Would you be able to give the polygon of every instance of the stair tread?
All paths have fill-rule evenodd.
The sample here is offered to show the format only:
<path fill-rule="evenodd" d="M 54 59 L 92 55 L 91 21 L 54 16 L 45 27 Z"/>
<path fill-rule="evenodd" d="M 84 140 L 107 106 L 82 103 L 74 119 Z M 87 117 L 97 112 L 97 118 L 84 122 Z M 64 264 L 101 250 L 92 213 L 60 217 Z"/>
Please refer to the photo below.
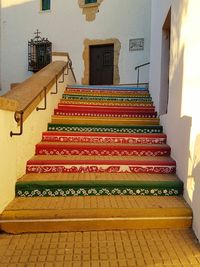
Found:
<path fill-rule="evenodd" d="M 80 143 L 74 142 L 69 142 L 71 143 L 65 142 L 55 142 L 41 141 L 41 142 L 36 145 L 36 146 L 41 147 L 41 146 L 52 147 L 58 146 L 59 147 L 78 147 L 82 146 L 83 148 L 86 147 L 92 147 L 103 148 L 101 147 L 110 148 L 124 148 L 129 147 L 135 149 L 143 148 L 156 149 L 160 148 L 161 149 L 168 149 L 170 148 L 169 145 L 165 144 L 155 144 L 157 145 L 151 144 L 133 144 L 127 143 L 119 145 L 121 144 L 100 143 L 88 142 L 87 143 L 83 142 L 78 142 Z"/>
<path fill-rule="evenodd" d="M 157 118 L 125 118 L 111 117 L 113 118 L 106 117 L 86 116 L 66 116 L 56 115 L 52 115 L 51 120 L 52 123 L 59 124 L 68 124 L 75 125 L 73 124 L 86 125 L 106 125 L 111 126 L 109 125 L 126 126 L 131 126 L 138 125 L 138 126 L 142 125 L 149 126 L 153 125 L 154 126 L 158 126 L 161 119 Z"/>
<path fill-rule="evenodd" d="M 113 181 L 129 181 L 138 182 L 145 181 L 143 182 L 167 181 L 171 182 L 176 181 L 180 181 L 178 177 L 174 174 L 151 174 L 129 173 L 77 173 L 53 173 L 55 174 L 49 173 L 29 173 L 31 174 L 26 174 L 21 177 L 17 182 L 21 182 L 42 181 L 108 181 L 106 180 Z"/>
<path fill-rule="evenodd" d="M 101 156 L 101 160 L 99 160 L 99 156 L 81 156 L 81 157 L 78 155 L 35 155 L 27 162 L 29 163 L 33 161 L 37 162 L 38 161 L 58 161 L 63 162 L 67 161 L 72 162 L 70 161 L 80 162 L 84 162 L 88 161 L 95 162 L 101 162 L 105 161 L 110 162 L 121 162 L 119 163 L 128 162 L 139 162 L 137 163 L 144 162 L 150 162 L 157 163 L 161 162 L 172 163 L 176 162 L 170 157 L 153 157 L 143 156 L 139 157 L 135 156 L 124 156 L 123 158 L 120 156 L 115 156 L 114 160 L 112 156 Z"/>

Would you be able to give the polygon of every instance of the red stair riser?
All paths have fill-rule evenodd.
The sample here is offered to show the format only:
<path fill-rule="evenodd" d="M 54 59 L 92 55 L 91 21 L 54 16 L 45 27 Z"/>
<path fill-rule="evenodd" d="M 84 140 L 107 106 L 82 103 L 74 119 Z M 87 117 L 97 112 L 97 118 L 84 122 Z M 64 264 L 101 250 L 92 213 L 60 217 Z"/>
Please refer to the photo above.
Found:
<path fill-rule="evenodd" d="M 151 174 L 156 173 L 158 174 L 175 173 L 176 169 L 177 168 L 173 165 L 167 164 L 160 165 L 150 164 L 146 165 L 142 164 L 133 164 L 133 162 L 130 164 L 124 162 L 123 164 L 119 163 L 120 164 L 112 164 L 110 161 L 108 164 L 104 163 L 100 164 L 90 164 L 88 163 L 80 164 L 79 165 L 77 161 L 74 165 L 72 162 L 67 164 L 67 163 L 63 164 L 61 163 L 56 165 L 51 163 L 49 164 L 48 165 L 46 161 L 46 165 L 44 164 L 31 164 L 27 165 L 27 173 L 147 173 Z"/>
<path fill-rule="evenodd" d="M 155 107 L 153 106 L 116 106 L 118 105 L 113 106 L 109 106 L 103 105 L 105 106 L 100 105 L 84 104 L 71 104 L 60 102 L 58 105 L 58 109 L 62 109 L 67 110 L 71 109 L 76 110 L 81 109 L 86 110 L 84 109 L 89 108 L 95 111 L 96 110 L 103 110 L 103 111 L 107 110 L 115 112 L 116 111 L 122 111 L 123 109 L 123 112 L 128 111 L 136 112 L 139 111 L 151 112 L 155 112 Z"/>
<path fill-rule="evenodd" d="M 94 133 L 73 133 L 45 132 L 42 139 L 43 141 L 58 142 L 81 142 L 88 143 L 86 142 L 99 143 L 108 143 L 129 144 L 165 144 L 166 142 L 166 135 L 160 134 L 156 134 L 156 136 L 151 134 L 139 134 L 141 135 L 136 134 L 132 135 L 124 134 L 116 134 L 112 133 L 108 134 Z"/>
<path fill-rule="evenodd" d="M 90 155 L 109 156 L 169 156 L 170 154 L 170 147 L 155 147 L 157 146 L 145 147 L 138 146 L 130 147 L 118 146 L 118 147 L 110 145 L 108 146 L 103 145 L 101 146 L 87 145 L 81 146 L 83 145 L 66 145 L 62 144 L 58 145 L 50 144 L 39 144 L 37 145 L 36 146 L 36 154 L 39 155 L 85 155 L 92 156 Z"/>

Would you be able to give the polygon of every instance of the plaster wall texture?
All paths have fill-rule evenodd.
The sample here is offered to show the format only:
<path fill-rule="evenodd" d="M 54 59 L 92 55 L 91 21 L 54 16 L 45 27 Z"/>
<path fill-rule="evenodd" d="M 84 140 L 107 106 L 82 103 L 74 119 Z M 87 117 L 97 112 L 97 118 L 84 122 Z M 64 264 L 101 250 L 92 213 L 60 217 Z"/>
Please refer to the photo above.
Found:
<path fill-rule="evenodd" d="M 109 0 L 103 1 L 99 7 L 99 11 L 96 15 L 96 19 L 92 21 L 86 21 L 85 15 L 82 14 L 82 8 L 79 7 L 78 0 L 66 0 L 52 1 L 52 6 L 51 11 L 40 12 L 40 0 L 2 0 L 2 38 L 1 63 L 2 69 L 1 73 L 2 87 L 2 93 L 8 90 L 11 83 L 20 82 L 32 74 L 27 71 L 27 43 L 34 35 L 33 33 L 39 28 L 42 37 L 47 37 L 53 44 L 53 51 L 69 52 L 72 60 L 75 73 L 77 77 L 77 81 L 81 83 L 84 71 L 83 52 L 85 39 L 101 39 L 99 40 L 114 38 L 118 39 L 121 44 L 119 64 L 120 83 L 131 83 L 136 82 L 136 73 L 134 69 L 135 66 L 149 61 L 150 53 L 150 44 L 151 0 Z M 144 51 L 129 52 L 129 39 L 134 39 L 136 38 L 144 38 L 145 44 Z M 147 67 L 141 71 L 141 81 L 146 82 L 148 79 L 149 68 Z"/>
<path fill-rule="evenodd" d="M 34 110 L 24 122 L 23 133 L 21 136 L 16 136 L 10 137 L 10 131 L 19 132 L 19 128 L 16 123 L 14 119 L 14 112 L 3 110 L 0 109 L 0 126 L 1 130 L 0 141 L 0 146 L 2 154 L 1 160 L 0 183 L 0 214 L 9 202 L 14 198 L 15 194 L 15 184 L 18 178 L 25 174 L 26 163 L 35 153 L 35 147 L 36 143 L 40 142 L 41 138 L 41 133 L 47 129 L 47 123 L 51 121 L 51 116 L 55 107 L 62 95 L 66 84 L 73 84 L 73 79 L 71 75 L 65 77 L 65 83 L 60 83 L 58 93 L 57 95 L 52 95 L 51 92 L 55 90 L 55 83 L 52 87 L 47 96 L 47 109 L 44 111 L 38 111 Z M 38 106 L 43 107 L 44 103 L 43 99 Z M 62 75 L 58 78 L 62 80 Z"/>
<path fill-rule="evenodd" d="M 200 71 L 199 67 L 200 57 L 200 37 L 196 30 L 198 25 L 200 25 L 200 19 L 198 10 L 200 9 L 200 2 L 196 0 L 167 0 L 163 1 L 157 0 L 152 0 L 151 46 L 150 88 L 153 98 L 158 110 L 159 110 L 159 103 L 161 80 L 161 76 L 162 26 L 171 5 L 171 25 L 169 79 L 169 95 L 168 110 L 167 114 L 161 116 L 161 121 L 168 136 L 168 142 L 172 148 L 172 157 L 177 161 L 177 171 L 178 175 L 185 185 L 184 197 L 192 208 L 194 215 L 193 228 L 200 241 L 200 210 L 199 206 L 200 200 L 200 126 L 199 122 L 200 106 L 199 104 L 200 94 L 199 86 L 200 82 Z"/>

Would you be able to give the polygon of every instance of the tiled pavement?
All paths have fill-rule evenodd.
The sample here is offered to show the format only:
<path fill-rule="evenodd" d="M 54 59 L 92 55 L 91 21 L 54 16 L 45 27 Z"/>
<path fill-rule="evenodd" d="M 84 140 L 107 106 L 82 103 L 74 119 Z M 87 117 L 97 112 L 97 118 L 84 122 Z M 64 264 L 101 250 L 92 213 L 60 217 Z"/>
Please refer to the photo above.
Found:
<path fill-rule="evenodd" d="M 69 267 L 114 267 L 137 266 L 200 266 L 200 246 L 193 233 L 190 229 L 182 230 L 140 230 L 96 232 L 86 232 L 52 233 L 30 234 L 14 235 L 0 234 L 0 267 L 30 267 L 34 266 L 38 267 L 42 266 L 47 267 L 55 266 L 60 267 L 64 266 Z"/>

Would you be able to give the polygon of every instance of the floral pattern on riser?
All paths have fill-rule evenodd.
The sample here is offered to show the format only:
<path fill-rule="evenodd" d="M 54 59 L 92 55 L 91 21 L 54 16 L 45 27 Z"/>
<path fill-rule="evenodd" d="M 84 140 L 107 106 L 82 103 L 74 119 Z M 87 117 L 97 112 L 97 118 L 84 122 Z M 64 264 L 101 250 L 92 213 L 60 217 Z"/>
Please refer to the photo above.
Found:
<path fill-rule="evenodd" d="M 34 164 L 34 165 L 29 164 L 28 166 L 27 164 L 27 173 L 161 173 L 159 174 L 175 173 L 176 169 L 176 166 L 133 166 L 124 165 L 122 166 L 111 166 L 105 165 L 99 166 L 94 164 L 90 165 L 84 164 L 83 166 L 77 165 L 38 165 Z"/>
<path fill-rule="evenodd" d="M 129 127 L 105 126 L 99 126 L 93 125 L 95 126 L 87 125 L 75 125 L 59 124 L 55 124 L 49 123 L 48 126 L 48 131 L 58 131 L 77 132 L 94 132 L 117 133 L 128 133 L 132 134 L 137 133 L 150 133 L 148 134 L 157 133 L 161 133 L 164 131 L 163 130 L 162 126 L 137 126 Z"/>
<path fill-rule="evenodd" d="M 111 195 L 126 195 L 139 196 L 139 195 L 143 196 L 147 195 L 156 196 L 174 196 L 180 195 L 181 192 L 177 189 L 172 189 L 174 188 L 168 189 L 169 188 L 163 189 L 133 189 L 125 188 L 127 189 L 122 189 L 116 188 L 111 190 L 107 188 L 103 188 L 98 190 L 93 188 L 87 189 L 81 188 L 76 190 L 72 189 L 62 190 L 64 189 L 58 189 L 52 190 L 48 189 L 42 190 L 25 190 L 27 191 L 18 190 L 15 194 L 19 197 L 47 197 L 64 196 L 62 197 L 71 196 L 90 196 Z"/>

